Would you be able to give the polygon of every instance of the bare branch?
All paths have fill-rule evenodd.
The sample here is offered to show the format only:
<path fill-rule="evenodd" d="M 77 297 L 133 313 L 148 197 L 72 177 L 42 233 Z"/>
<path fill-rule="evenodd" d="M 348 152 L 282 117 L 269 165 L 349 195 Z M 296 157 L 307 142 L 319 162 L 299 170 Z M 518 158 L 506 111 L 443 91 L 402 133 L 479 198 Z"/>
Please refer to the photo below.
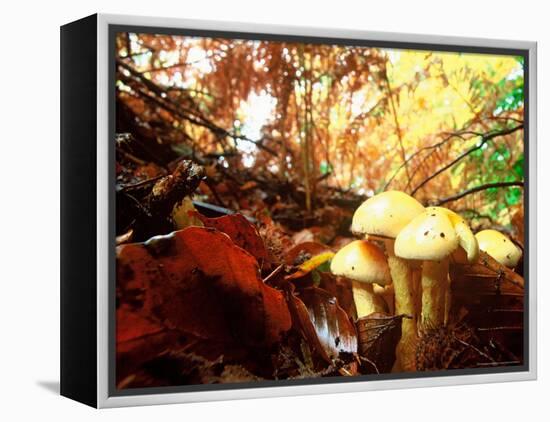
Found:
<path fill-rule="evenodd" d="M 387 68 L 384 68 L 383 74 L 386 85 L 388 91 L 389 101 L 394 119 L 395 129 L 401 151 L 401 155 L 403 163 L 409 184 L 411 179 L 407 163 L 406 155 L 403 143 L 402 134 L 400 125 L 394 100 L 393 93 L 387 73 Z"/>
<path fill-rule="evenodd" d="M 478 186 L 464 191 L 456 195 L 441 199 L 436 202 L 437 206 L 460 199 L 468 195 L 485 190 L 492 188 L 507 187 L 523 187 L 524 183 L 521 181 L 513 181 L 509 182 L 502 182 L 490 183 Z"/>
<path fill-rule="evenodd" d="M 475 146 L 466 151 L 450 162 L 443 167 L 436 171 L 428 177 L 418 185 L 412 190 L 411 195 L 414 196 L 418 191 L 421 188 L 425 185 L 430 181 L 456 164 L 470 154 L 480 149 L 489 141 L 495 138 L 500 136 L 504 136 L 515 132 L 524 128 L 523 124 L 511 128 L 500 131 L 490 133 L 483 136 L 481 141 Z"/>
<path fill-rule="evenodd" d="M 167 97 L 162 95 L 165 91 L 152 81 L 144 76 L 129 65 L 117 59 L 117 64 L 129 72 L 135 79 L 144 84 L 147 89 L 154 93 L 154 96 L 142 90 L 138 90 L 139 94 L 154 102 L 159 106 L 172 113 L 189 122 L 206 128 L 215 134 L 222 137 L 229 137 L 235 140 L 249 142 L 254 144 L 259 148 L 274 156 L 279 156 L 274 150 L 264 145 L 261 140 L 254 140 L 242 135 L 238 135 L 231 132 L 218 126 L 195 111 L 187 108 L 173 101 Z"/>

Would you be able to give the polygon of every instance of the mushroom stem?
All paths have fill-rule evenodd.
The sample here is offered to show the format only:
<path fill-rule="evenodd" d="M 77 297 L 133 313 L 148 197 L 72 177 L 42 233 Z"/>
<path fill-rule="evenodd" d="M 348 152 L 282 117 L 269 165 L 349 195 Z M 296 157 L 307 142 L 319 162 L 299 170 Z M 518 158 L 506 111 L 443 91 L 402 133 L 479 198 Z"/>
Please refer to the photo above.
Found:
<path fill-rule="evenodd" d="M 415 314 L 417 318 L 417 327 L 418 325 L 418 315 L 421 315 L 422 305 L 422 288 L 421 284 L 422 268 L 416 268 L 412 270 L 413 286 L 413 294 L 415 310 Z"/>
<path fill-rule="evenodd" d="M 448 274 L 449 262 L 447 257 L 439 261 L 424 261 L 423 265 L 421 285 L 422 285 L 422 306 L 421 325 L 423 330 L 430 329 L 441 326 L 444 323 L 446 287 L 448 284 Z"/>
<path fill-rule="evenodd" d="M 352 291 L 357 313 L 357 318 L 361 318 L 369 315 L 375 312 L 385 312 L 385 308 L 383 303 L 383 299 L 374 293 L 372 283 L 363 283 L 358 281 L 352 280 Z"/>
<path fill-rule="evenodd" d="M 398 258 L 394 252 L 394 240 L 386 240 L 386 248 L 388 256 L 388 263 L 394 287 L 395 297 L 395 315 L 407 315 L 409 318 L 403 318 L 401 338 L 396 349 L 396 366 L 405 371 L 414 371 L 416 368 L 416 346 L 417 338 L 416 325 L 417 315 L 415 307 L 413 284 L 413 270 L 406 259 Z"/>
<path fill-rule="evenodd" d="M 444 311 L 444 318 L 443 322 L 444 326 L 447 326 L 451 308 L 452 304 L 451 284 L 451 280 L 448 274 L 447 276 L 447 280 L 444 286 L 444 298 L 445 302 Z"/>

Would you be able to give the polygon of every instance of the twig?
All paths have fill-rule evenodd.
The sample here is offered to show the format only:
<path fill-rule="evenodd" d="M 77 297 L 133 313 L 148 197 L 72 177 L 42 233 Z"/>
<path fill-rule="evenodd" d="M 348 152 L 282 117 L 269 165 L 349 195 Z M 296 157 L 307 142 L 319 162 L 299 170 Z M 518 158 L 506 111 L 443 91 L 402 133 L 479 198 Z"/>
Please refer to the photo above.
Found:
<path fill-rule="evenodd" d="M 421 188 L 429 182 L 440 174 L 452 167 L 464 158 L 470 154 L 480 149 L 489 141 L 495 138 L 500 136 L 504 136 L 515 132 L 524 128 L 523 124 L 521 124 L 512 128 L 490 133 L 483 136 L 481 141 L 477 145 L 473 147 L 461 154 L 456 158 L 449 163 L 433 173 L 418 185 L 412 190 L 411 195 L 414 196 L 418 191 Z"/>
<path fill-rule="evenodd" d="M 380 374 L 380 372 L 376 364 L 372 361 L 366 357 L 362 356 L 358 356 L 358 357 L 360 361 L 364 361 L 371 365 L 373 367 L 377 374 Z"/>
<path fill-rule="evenodd" d="M 136 71 L 133 67 L 117 59 L 117 64 L 127 71 L 147 88 L 155 94 L 155 96 L 137 88 L 136 92 L 154 102 L 159 106 L 170 112 L 175 114 L 191 123 L 207 128 L 216 135 L 223 137 L 229 137 L 235 140 L 239 140 L 249 142 L 254 144 L 259 148 L 269 153 L 274 156 L 279 156 L 276 152 L 263 144 L 261 140 L 253 140 L 243 135 L 238 135 L 231 132 L 218 126 L 193 110 L 183 107 L 171 100 L 167 97 L 163 97 L 164 90 L 152 81 L 143 76 L 140 72 Z"/>
<path fill-rule="evenodd" d="M 453 336 L 454 340 L 455 340 L 464 346 L 470 348 L 476 352 L 481 356 L 493 363 L 495 362 L 495 360 L 475 346 L 467 342 L 460 339 L 454 335 Z"/>
<path fill-rule="evenodd" d="M 495 224 L 495 222 L 493 218 L 489 215 L 483 214 L 478 211 L 474 209 L 468 208 L 464 208 L 466 209 L 455 209 L 454 211 L 458 214 L 468 214 L 469 218 L 472 219 L 486 219 L 490 221 L 491 223 Z"/>
<path fill-rule="evenodd" d="M 165 177 L 165 175 L 161 175 L 148 179 L 146 179 L 132 184 L 120 185 L 117 190 L 122 191 L 126 191 L 135 189 L 140 188 L 149 184 L 153 183 L 157 181 L 163 177 Z"/>
<path fill-rule="evenodd" d="M 411 179 L 407 163 L 407 159 L 406 154 L 403 143 L 402 135 L 400 126 L 394 101 L 393 96 L 393 92 L 387 74 L 387 66 L 383 72 L 384 78 L 388 92 L 390 103 L 391 108 L 394 119 L 396 133 L 400 147 L 403 163 L 409 184 Z"/>
<path fill-rule="evenodd" d="M 284 264 L 281 264 L 275 268 L 263 281 L 264 284 L 266 284 L 277 275 L 284 269 Z"/>
<path fill-rule="evenodd" d="M 510 361 L 494 362 L 481 363 L 477 363 L 477 366 L 498 366 L 513 365 L 517 365 L 521 363 L 521 361 L 517 360 L 513 361 Z"/>
<path fill-rule="evenodd" d="M 478 186 L 464 191 L 456 195 L 441 199 L 436 202 L 437 206 L 460 199 L 466 196 L 474 193 L 492 188 L 507 187 L 517 186 L 518 187 L 523 187 L 524 185 L 522 181 L 513 181 L 509 182 L 502 182 L 490 183 Z"/>
<path fill-rule="evenodd" d="M 523 326 L 502 326 L 498 327 L 492 327 L 480 328 L 476 328 L 477 331 L 514 331 L 523 330 Z"/>

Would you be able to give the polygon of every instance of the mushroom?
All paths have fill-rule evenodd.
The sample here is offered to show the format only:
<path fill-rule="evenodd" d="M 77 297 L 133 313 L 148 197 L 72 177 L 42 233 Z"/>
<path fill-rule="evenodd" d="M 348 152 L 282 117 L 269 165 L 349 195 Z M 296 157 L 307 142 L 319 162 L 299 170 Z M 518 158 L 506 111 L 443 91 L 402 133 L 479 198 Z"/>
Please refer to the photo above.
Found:
<path fill-rule="evenodd" d="M 383 299 L 374 293 L 372 284 L 376 283 L 380 285 L 385 285 L 390 283 L 390 278 L 388 265 L 384 253 L 374 244 L 364 240 L 357 240 L 348 244 L 339 250 L 333 258 L 330 267 L 331 271 L 334 275 L 346 277 L 352 280 L 353 296 L 357 311 L 357 317 L 361 318 L 375 312 L 383 312 L 385 308 Z"/>
<path fill-rule="evenodd" d="M 466 222 L 457 214 L 447 209 L 439 207 L 429 207 L 423 213 L 413 219 L 399 234 L 395 243 L 395 254 L 403 258 L 423 261 L 421 282 L 422 292 L 422 299 L 421 324 L 423 329 L 434 328 L 446 323 L 448 311 L 450 307 L 450 291 L 448 271 L 450 255 L 457 259 L 472 262 L 476 260 L 479 251 L 476 239 Z"/>
<path fill-rule="evenodd" d="M 514 244 L 507 236 L 498 231 L 490 229 L 479 231 L 475 236 L 479 244 L 480 249 L 485 252 L 501 264 L 509 268 L 514 268 L 519 261 L 522 255 L 521 249 Z"/>
<path fill-rule="evenodd" d="M 451 256 L 453 262 L 465 264 L 476 262 L 479 255 L 479 248 L 477 239 L 467 223 L 460 215 L 444 207 L 431 207 L 426 209 L 428 213 L 431 210 L 439 210 L 446 213 L 453 226 L 459 242 L 459 248 L 455 250 Z M 442 293 L 445 302 L 444 321 L 444 325 L 447 325 L 452 298 L 450 285 L 451 281 L 449 276 L 447 282 Z"/>
<path fill-rule="evenodd" d="M 369 238 L 375 238 L 384 240 L 388 257 L 388 263 L 395 293 L 395 315 L 405 314 L 411 317 L 402 320 L 402 335 L 396 351 L 396 357 L 400 367 L 404 370 L 415 370 L 416 328 L 417 313 L 415 307 L 412 284 L 412 275 L 413 267 L 412 263 L 395 255 L 394 250 L 394 240 L 403 228 L 415 217 L 424 211 L 424 207 L 417 200 L 403 192 L 397 191 L 386 191 L 369 198 L 356 210 L 353 217 L 351 229 L 353 233 L 365 235 Z"/>

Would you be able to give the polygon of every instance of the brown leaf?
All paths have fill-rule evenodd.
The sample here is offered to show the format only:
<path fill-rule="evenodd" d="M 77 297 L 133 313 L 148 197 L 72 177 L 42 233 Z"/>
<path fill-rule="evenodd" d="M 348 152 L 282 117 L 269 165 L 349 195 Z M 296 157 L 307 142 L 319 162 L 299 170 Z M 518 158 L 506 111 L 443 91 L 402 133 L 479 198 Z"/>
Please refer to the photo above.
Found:
<path fill-rule="evenodd" d="M 309 242 L 318 242 L 320 243 L 327 242 L 334 237 L 334 229 L 331 225 L 327 225 L 322 227 L 316 226 L 310 227 L 302 230 L 296 233 L 292 237 L 292 239 L 295 244 L 299 244 Z"/>
<path fill-rule="evenodd" d="M 357 318 L 357 314 L 356 307 L 353 295 L 352 281 L 344 277 L 338 277 L 329 272 L 320 272 L 320 282 L 318 286 L 337 298 L 339 306 L 354 320 Z"/>
<path fill-rule="evenodd" d="M 476 328 L 479 339 L 487 344 L 494 344 L 498 343 L 518 357 L 524 356 L 523 344 L 524 288 L 524 279 L 518 274 L 498 262 L 481 250 L 478 262 L 464 265 L 450 264 L 450 270 L 452 297 L 450 315 L 460 315 L 460 321 Z"/>
<path fill-rule="evenodd" d="M 476 298 L 486 295 L 502 295 L 523 296 L 524 292 L 524 281 L 521 276 L 508 268 L 502 265 L 485 252 L 481 251 L 480 252 L 478 261 L 472 264 L 463 264 L 451 263 L 450 268 L 451 285 L 453 292 L 453 297 Z"/>
<path fill-rule="evenodd" d="M 283 293 L 264 284 L 259 276 L 259 268 L 254 257 L 234 244 L 228 236 L 216 230 L 196 227 L 190 227 L 184 230 L 175 232 L 168 235 L 155 237 L 143 243 L 123 245 L 117 248 L 117 287 L 120 303 L 130 305 L 133 311 L 170 329 L 192 334 L 198 337 L 229 342 L 241 342 L 247 345 L 268 345 L 277 342 L 282 334 L 290 329 L 291 321 Z M 121 331 L 133 329 L 122 321 L 117 321 Z"/>
<path fill-rule="evenodd" d="M 365 368 L 368 372 L 377 373 L 385 373 L 390 372 L 395 360 L 395 349 L 401 337 L 401 326 L 402 316 L 391 316 L 381 313 L 374 313 L 358 320 L 356 323 L 358 333 L 359 353 L 366 361 Z"/>
<path fill-rule="evenodd" d="M 250 222 L 241 214 L 235 214 L 214 218 L 209 218 L 204 216 L 197 212 L 193 213 L 200 219 L 205 226 L 214 228 L 228 235 L 238 247 L 239 246 L 254 256 L 261 265 L 268 260 L 268 255 L 264 243 L 255 226 Z"/>
<path fill-rule="evenodd" d="M 294 312 L 305 337 L 315 348 L 328 363 L 333 363 L 334 359 L 341 358 L 343 354 L 353 354 L 357 352 L 357 337 L 355 327 L 349 319 L 348 315 L 339 307 L 336 298 L 322 289 L 311 287 L 300 290 L 299 293 L 292 293 L 290 298 L 291 308 Z"/>

